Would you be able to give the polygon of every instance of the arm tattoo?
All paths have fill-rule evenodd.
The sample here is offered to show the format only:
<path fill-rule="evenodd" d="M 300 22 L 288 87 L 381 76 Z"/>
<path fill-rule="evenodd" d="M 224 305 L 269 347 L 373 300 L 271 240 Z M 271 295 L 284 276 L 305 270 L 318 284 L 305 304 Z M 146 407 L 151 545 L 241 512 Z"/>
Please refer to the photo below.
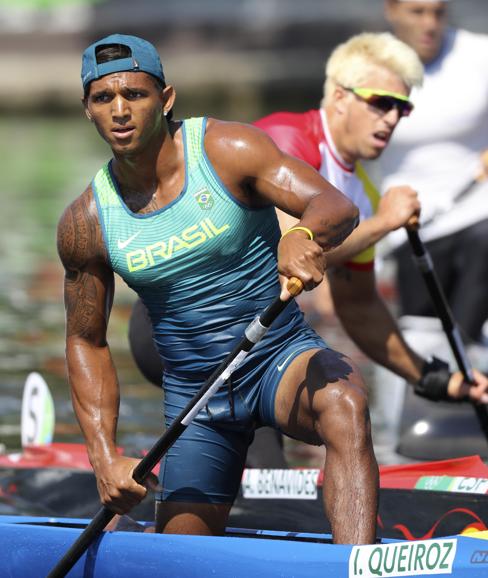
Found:
<path fill-rule="evenodd" d="M 359 221 L 357 216 L 352 218 L 346 219 L 339 223 L 331 226 L 329 225 L 327 229 L 328 232 L 326 240 L 328 246 L 333 247 L 340 245 L 355 228 Z"/>
<path fill-rule="evenodd" d="M 65 304 L 67 315 L 67 336 L 75 335 L 94 338 L 98 336 L 97 342 L 105 338 L 106 318 L 106 298 L 113 289 L 113 276 L 107 264 L 107 257 L 97 217 L 93 209 L 93 198 L 86 192 L 69 206 L 63 215 L 58 228 L 58 251 L 62 262 L 65 268 Z"/>
<path fill-rule="evenodd" d="M 66 336 L 78 335 L 82 337 L 90 337 L 91 332 L 99 317 L 99 313 L 96 306 L 97 300 L 97 289 L 93 277 L 84 273 L 78 272 L 73 278 L 67 277 L 65 283 L 65 305 L 67 313 Z"/>
<path fill-rule="evenodd" d="M 107 257 L 96 213 L 93 207 L 94 200 L 89 193 L 85 192 L 66 209 L 59 223 L 57 243 L 60 257 L 63 264 L 67 270 L 74 270 L 86 265 L 89 259 L 101 258 L 107 261 Z"/>

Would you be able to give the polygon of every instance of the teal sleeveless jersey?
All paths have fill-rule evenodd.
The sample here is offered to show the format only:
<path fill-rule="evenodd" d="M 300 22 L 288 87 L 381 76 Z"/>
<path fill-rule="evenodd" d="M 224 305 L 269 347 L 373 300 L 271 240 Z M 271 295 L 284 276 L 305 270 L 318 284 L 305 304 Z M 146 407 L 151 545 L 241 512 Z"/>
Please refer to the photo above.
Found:
<path fill-rule="evenodd" d="M 98 172 L 92 183 L 105 242 L 112 267 L 139 295 L 146 306 L 153 324 L 154 337 L 167 371 L 176 375 L 199 376 L 210 373 L 242 336 L 246 326 L 279 292 L 276 253 L 280 232 L 274 207 L 252 209 L 240 203 L 224 186 L 205 153 L 204 142 L 206 119 L 194 118 L 183 121 L 183 135 L 186 175 L 184 188 L 176 199 L 161 209 L 148 214 L 132 213 L 122 199 L 109 163 Z M 264 339 L 280 340 L 284 335 L 299 328 L 304 320 L 294 303 L 281 315 L 272 331 Z"/>

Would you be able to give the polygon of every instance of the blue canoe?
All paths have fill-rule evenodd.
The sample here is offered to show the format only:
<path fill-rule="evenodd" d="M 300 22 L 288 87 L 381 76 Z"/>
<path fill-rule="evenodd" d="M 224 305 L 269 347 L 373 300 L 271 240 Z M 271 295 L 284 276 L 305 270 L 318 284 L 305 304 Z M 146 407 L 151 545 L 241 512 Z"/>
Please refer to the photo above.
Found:
<path fill-rule="evenodd" d="M 381 543 L 368 546 L 331 545 L 329 535 L 288 533 L 256 530 L 229 529 L 225 537 L 180 536 L 130 532 L 106 532 L 96 541 L 68 574 L 68 578 L 170 578 L 248 578 L 252 577 L 279 578 L 375 578 L 411 576 L 451 576 L 455 578 L 485 578 L 488 574 L 488 531 L 467 535 L 412 542 L 382 539 Z M 0 516 L 0 577 L 5 578 L 44 578 L 79 535 L 87 522 L 83 519 Z"/>

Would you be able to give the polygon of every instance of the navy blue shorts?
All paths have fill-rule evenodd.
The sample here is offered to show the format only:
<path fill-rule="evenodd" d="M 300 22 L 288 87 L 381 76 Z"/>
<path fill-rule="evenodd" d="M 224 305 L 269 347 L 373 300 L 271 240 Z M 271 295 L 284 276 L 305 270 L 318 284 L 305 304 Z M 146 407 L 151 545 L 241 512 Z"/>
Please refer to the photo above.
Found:
<path fill-rule="evenodd" d="M 160 481 L 163 491 L 156 499 L 172 501 L 228 504 L 233 502 L 238 492 L 248 448 L 254 437 L 254 429 L 266 425 L 276 428 L 274 408 L 277 389 L 285 370 L 296 356 L 311 349 L 327 348 L 326 344 L 313 330 L 308 329 L 269 350 L 265 348 L 256 356 L 250 355 L 232 376 L 232 393 L 224 386 L 210 399 L 206 408 L 202 410 L 169 450 L 163 459 L 160 470 Z M 167 428 L 204 383 L 165 374 L 164 379 L 165 401 L 165 419 Z"/>

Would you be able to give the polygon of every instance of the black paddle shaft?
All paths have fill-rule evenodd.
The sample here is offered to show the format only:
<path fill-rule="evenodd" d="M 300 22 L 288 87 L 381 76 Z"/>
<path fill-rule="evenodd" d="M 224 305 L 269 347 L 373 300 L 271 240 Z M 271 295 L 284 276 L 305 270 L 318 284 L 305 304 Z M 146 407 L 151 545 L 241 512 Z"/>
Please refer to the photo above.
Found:
<path fill-rule="evenodd" d="M 421 239 L 417 230 L 408 228 L 407 232 L 410 244 L 418 267 L 424 279 L 434 307 L 443 327 L 451 347 L 453 354 L 466 381 L 470 383 L 474 383 L 474 378 L 471 366 L 466 354 L 463 342 L 460 335 L 459 331 L 439 280 L 436 273 L 431 256 Z"/>
<path fill-rule="evenodd" d="M 407 227 L 408 238 L 418 267 L 424 279 L 434 307 L 443 327 L 450 346 L 459 368 L 466 382 L 471 384 L 475 383 L 472 367 L 466 354 L 464 344 L 461 338 L 460 333 L 442 287 L 435 271 L 431 256 L 420 237 L 417 227 Z M 484 407 L 475 404 L 474 407 L 482 430 L 488 441 L 488 416 Z"/>
<path fill-rule="evenodd" d="M 265 334 L 272 323 L 290 302 L 292 297 L 297 296 L 304 287 L 299 279 L 291 278 L 287 287 L 291 295 L 289 299 L 283 301 L 278 297 L 246 328 L 244 337 L 220 364 L 165 432 L 156 442 L 141 460 L 134 470 L 133 477 L 138 483 L 142 483 L 152 470 L 187 427 L 217 389 L 229 378 L 232 373 L 240 364 L 255 344 L 259 342 Z M 100 536 L 106 526 L 116 514 L 107 507 L 103 506 L 66 553 L 48 575 L 47 578 L 64 578 L 70 570 L 86 551 L 92 542 Z"/>

